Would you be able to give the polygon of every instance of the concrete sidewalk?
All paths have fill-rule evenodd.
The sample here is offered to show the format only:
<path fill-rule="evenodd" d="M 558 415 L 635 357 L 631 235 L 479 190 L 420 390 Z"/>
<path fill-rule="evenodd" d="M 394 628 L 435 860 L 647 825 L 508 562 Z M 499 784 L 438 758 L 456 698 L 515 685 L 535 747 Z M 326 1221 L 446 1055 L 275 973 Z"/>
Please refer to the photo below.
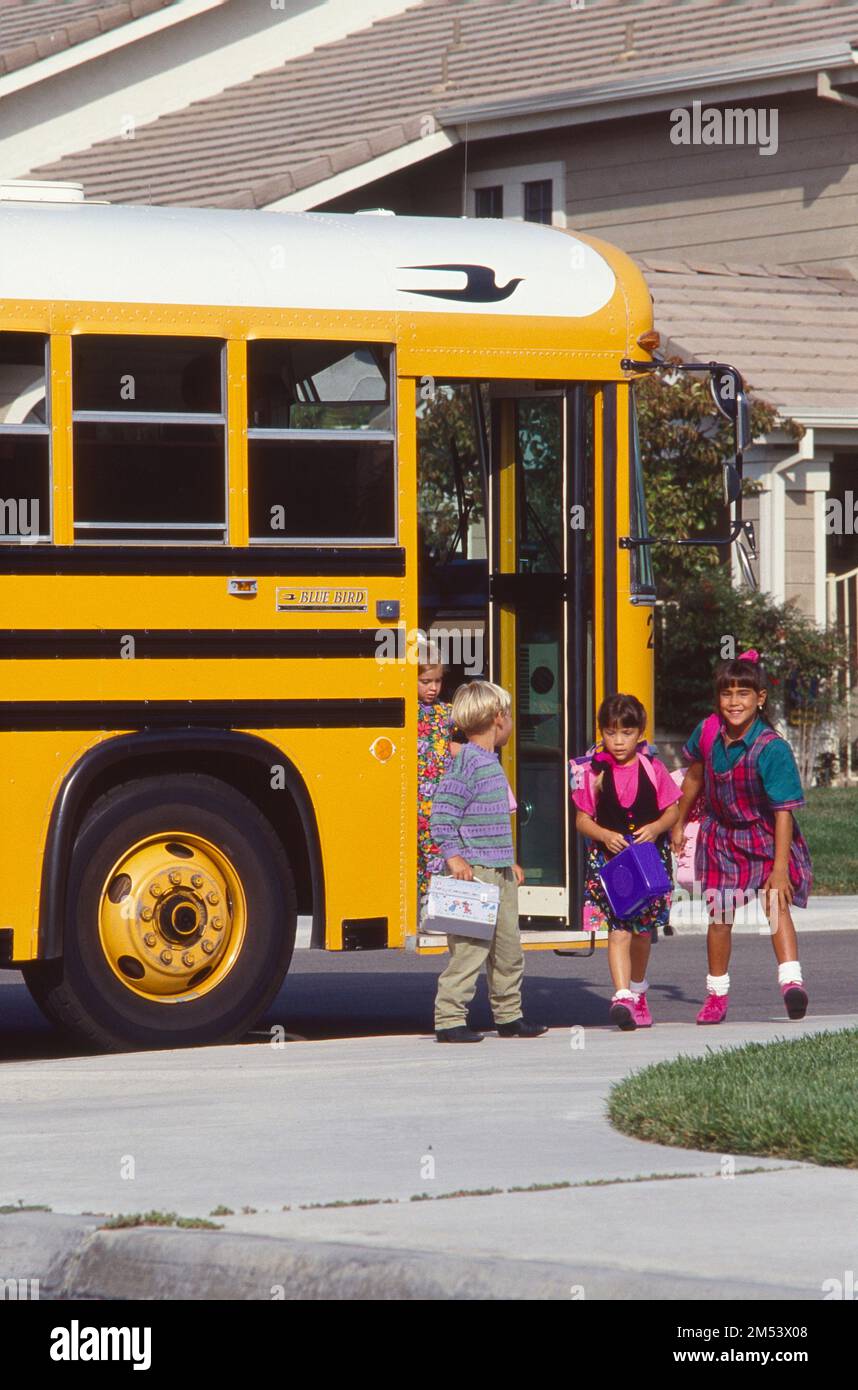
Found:
<path fill-rule="evenodd" d="M 0 1068 L 2 1202 L 47 1203 L 55 1214 L 0 1215 L 0 1277 L 41 1278 L 43 1297 L 272 1298 L 348 1297 L 427 1298 L 822 1298 L 822 1282 L 855 1267 L 856 1243 L 845 1215 L 858 1198 L 858 1172 L 649 1145 L 616 1133 L 603 1116 L 610 1084 L 640 1066 L 676 1055 L 857 1025 L 858 1016 L 815 1017 L 793 1025 L 780 1016 L 768 1023 L 721 1025 L 717 1030 L 672 1023 L 629 1035 L 602 1028 L 559 1030 L 532 1042 L 489 1037 L 476 1048 L 441 1048 L 429 1037 L 388 1037 L 16 1063 Z M 206 1217 L 220 1204 L 232 1209 L 219 1232 L 160 1230 L 98 1231 L 99 1219 L 79 1213 L 172 1211 Z M 577 1185 L 544 1191 L 551 1182 Z M 446 1195 L 496 1190 L 496 1195 Z"/>

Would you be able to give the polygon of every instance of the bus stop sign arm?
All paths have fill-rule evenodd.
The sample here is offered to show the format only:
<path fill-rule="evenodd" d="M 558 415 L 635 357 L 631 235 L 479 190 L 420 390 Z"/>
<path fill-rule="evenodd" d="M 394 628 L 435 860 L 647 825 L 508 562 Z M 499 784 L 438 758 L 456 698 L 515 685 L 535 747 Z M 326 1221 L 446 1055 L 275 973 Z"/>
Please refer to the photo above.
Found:
<path fill-rule="evenodd" d="M 718 411 L 734 425 L 734 462 L 728 466 L 728 500 L 735 503 L 735 511 L 728 534 L 719 536 L 705 536 L 681 539 L 647 536 L 638 537 L 626 536 L 619 539 L 620 549 L 629 549 L 664 544 L 687 546 L 730 546 L 744 533 L 748 542 L 751 558 L 756 554 L 753 522 L 743 520 L 741 487 L 744 450 L 750 441 L 750 409 L 741 374 L 732 366 L 714 361 L 707 363 L 670 363 L 659 360 L 640 362 L 625 357 L 620 364 L 622 371 L 632 372 L 679 371 L 708 373 L 713 400 Z"/>

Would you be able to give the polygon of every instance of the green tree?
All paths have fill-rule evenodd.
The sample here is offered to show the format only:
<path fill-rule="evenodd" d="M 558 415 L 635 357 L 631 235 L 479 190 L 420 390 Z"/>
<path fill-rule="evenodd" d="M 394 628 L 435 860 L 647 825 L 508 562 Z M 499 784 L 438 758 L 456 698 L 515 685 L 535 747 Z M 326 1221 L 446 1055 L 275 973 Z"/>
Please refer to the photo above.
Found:
<path fill-rule="evenodd" d="M 644 466 L 650 531 L 656 536 L 682 538 L 708 534 L 725 534 L 728 528 L 728 509 L 724 498 L 723 469 L 733 458 L 733 427 L 714 408 L 706 376 L 680 374 L 671 385 L 652 375 L 636 383 L 635 390 L 642 457 Z M 728 548 L 654 546 L 653 561 L 660 597 L 667 598 L 682 594 L 690 577 L 706 572 L 728 560 Z M 753 401 L 751 409 L 752 436 L 757 436 L 773 428 L 776 410 L 765 402 Z M 794 438 L 801 438 L 802 427 L 787 420 L 785 427 Z M 749 496 L 760 490 L 754 483 L 745 480 L 742 494 Z"/>
<path fill-rule="evenodd" d="M 708 572 L 690 576 L 684 598 L 671 600 L 661 607 L 656 628 L 656 699 L 659 725 L 686 731 L 713 710 L 712 672 L 719 658 L 754 647 L 760 653 L 769 677 L 769 717 L 784 721 L 798 760 L 803 779 L 809 783 L 817 767 L 821 735 L 836 712 L 838 697 L 837 675 L 846 657 L 841 637 L 834 631 L 821 629 L 798 609 L 794 601 L 778 604 L 770 596 L 736 588 L 726 567 L 712 567 Z"/>
<path fill-rule="evenodd" d="M 772 717 L 784 720 L 804 778 L 810 781 L 816 766 L 820 736 L 835 712 L 838 696 L 838 676 L 846 659 L 843 643 L 836 632 L 821 630 L 790 601 L 780 605 L 768 595 L 737 589 L 731 581 L 728 548 L 666 546 L 653 546 L 653 561 L 661 607 L 656 630 L 656 696 L 659 725 L 686 730 L 712 710 L 712 670 L 732 639 L 737 653 L 752 646 L 760 652 L 771 679 L 770 706 Z M 680 375 L 672 386 L 650 376 L 635 387 L 651 534 L 679 538 L 727 531 L 728 511 L 723 492 L 723 468 L 733 457 L 733 428 L 714 410 L 707 379 Z M 775 424 L 776 410 L 764 401 L 751 402 L 752 437 L 765 433 Z M 779 422 L 791 438 L 800 439 L 804 428 L 790 420 Z M 757 486 L 745 481 L 743 495 L 754 495 Z"/>

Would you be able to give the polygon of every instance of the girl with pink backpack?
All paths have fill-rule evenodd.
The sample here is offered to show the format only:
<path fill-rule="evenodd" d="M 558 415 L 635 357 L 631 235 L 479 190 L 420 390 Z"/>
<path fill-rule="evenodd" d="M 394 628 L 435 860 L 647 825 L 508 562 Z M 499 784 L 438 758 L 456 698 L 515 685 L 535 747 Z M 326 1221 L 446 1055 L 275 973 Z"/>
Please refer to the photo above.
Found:
<path fill-rule="evenodd" d="M 590 840 L 585 877 L 584 929 L 608 928 L 608 960 L 614 988 L 609 1019 L 623 1031 L 653 1025 L 647 1002 L 647 965 L 652 943 L 669 920 L 671 859 L 668 834 L 676 819 L 680 792 L 664 765 L 654 756 L 644 738 L 647 716 L 642 703 L 634 696 L 617 693 L 602 701 L 597 720 L 603 743 L 584 758 L 572 760 L 572 799 L 577 809 L 576 829 Z M 626 917 L 614 910 L 604 878 L 612 860 L 630 846 L 655 846 L 658 853 L 650 852 L 668 890 L 639 903 Z"/>
<path fill-rule="evenodd" d="M 774 731 L 766 713 L 768 679 L 757 652 L 752 648 L 735 659 L 719 663 L 715 673 L 716 714 L 698 724 L 682 753 L 690 765 L 684 780 L 678 816 L 672 836 L 675 854 L 682 854 L 689 815 L 702 790 L 705 806 L 697 838 L 694 876 L 709 904 L 707 997 L 697 1016 L 698 1024 L 718 1024 L 725 1018 L 729 1002 L 731 937 L 735 908 L 760 894 L 769 921 L 778 969 L 778 980 L 788 1017 L 799 1020 L 806 1014 L 808 999 L 804 986 L 790 906 L 806 907 L 812 880 L 811 854 L 792 813 L 805 803 L 799 775 L 790 745 Z"/>

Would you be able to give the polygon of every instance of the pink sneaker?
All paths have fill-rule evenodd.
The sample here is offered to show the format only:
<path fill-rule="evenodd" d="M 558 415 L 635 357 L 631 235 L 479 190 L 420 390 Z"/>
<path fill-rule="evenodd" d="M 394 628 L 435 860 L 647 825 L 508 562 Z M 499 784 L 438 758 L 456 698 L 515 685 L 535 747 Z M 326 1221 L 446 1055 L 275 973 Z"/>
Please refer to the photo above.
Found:
<path fill-rule="evenodd" d="M 791 983 L 782 986 L 782 992 L 787 1013 L 790 1019 L 797 1020 L 805 1017 L 808 1005 L 808 995 L 802 983 Z"/>
<path fill-rule="evenodd" d="M 646 990 L 644 993 L 634 995 L 634 1016 L 637 1028 L 647 1028 L 652 1026 L 653 1020 L 648 1007 Z"/>
<path fill-rule="evenodd" d="M 610 1022 L 622 1030 L 627 1031 L 633 1030 L 637 1027 L 636 1016 L 637 1009 L 635 996 L 618 998 L 616 994 L 612 997 L 609 1015 Z"/>
<path fill-rule="evenodd" d="M 717 1024 L 722 1022 L 727 1014 L 729 994 L 717 995 L 713 993 L 708 993 L 705 1001 L 696 1018 L 697 1024 Z"/>

